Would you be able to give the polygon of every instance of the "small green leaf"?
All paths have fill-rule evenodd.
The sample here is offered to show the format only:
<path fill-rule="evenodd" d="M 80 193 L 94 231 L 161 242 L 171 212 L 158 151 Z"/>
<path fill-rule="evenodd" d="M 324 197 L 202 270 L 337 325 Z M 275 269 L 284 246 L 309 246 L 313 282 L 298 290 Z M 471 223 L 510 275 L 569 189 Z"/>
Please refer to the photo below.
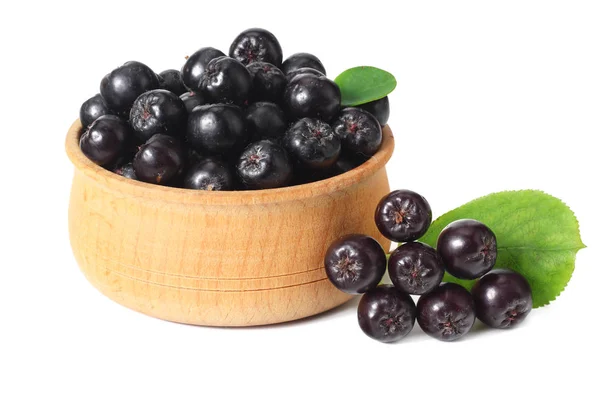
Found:
<path fill-rule="evenodd" d="M 477 199 L 443 215 L 433 222 L 428 232 L 419 240 L 435 247 L 438 236 L 442 229 L 455 220 L 466 218 L 479 220 L 491 228 L 497 237 L 498 255 L 495 268 L 508 268 L 523 274 L 532 287 L 534 307 L 540 307 L 548 304 L 562 292 L 570 279 L 574 269 L 576 252 L 585 247 L 581 240 L 578 222 L 573 212 L 560 200 L 541 191 L 525 190 L 521 191 L 509 191 L 496 193 Z M 469 290 L 475 282 L 458 279 L 446 274 L 444 281 L 459 283 Z"/>
<path fill-rule="evenodd" d="M 366 103 L 380 99 L 388 95 L 395 89 L 397 82 L 393 75 L 388 72 L 374 67 L 366 66 L 360 66 L 346 70 L 336 77 L 335 81 L 340 88 L 342 96 L 342 106 L 353 106 Z"/>

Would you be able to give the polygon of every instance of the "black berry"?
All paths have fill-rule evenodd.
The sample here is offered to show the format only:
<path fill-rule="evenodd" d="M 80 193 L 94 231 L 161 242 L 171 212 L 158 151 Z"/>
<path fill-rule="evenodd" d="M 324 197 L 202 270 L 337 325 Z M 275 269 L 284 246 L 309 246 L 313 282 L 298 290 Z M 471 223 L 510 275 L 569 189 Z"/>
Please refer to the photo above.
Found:
<path fill-rule="evenodd" d="M 129 61 L 106 75 L 102 80 L 100 86 L 100 92 L 106 103 L 109 108 L 121 114 L 127 114 L 136 99 L 144 92 L 159 88 L 159 82 L 156 74 L 146 65 L 136 61 Z"/>
<path fill-rule="evenodd" d="M 129 125 L 117 116 L 109 115 L 104 115 L 95 120 L 84 132 L 81 136 L 79 142 L 81 150 L 87 157 L 98 165 L 105 166 L 117 160 L 124 151 L 132 135 Z"/>
<path fill-rule="evenodd" d="M 270 63 L 262 62 L 254 62 L 246 66 L 252 77 L 252 86 L 251 99 L 254 101 L 267 101 L 279 103 L 282 97 L 287 81 L 285 76 L 280 69 Z"/>
<path fill-rule="evenodd" d="M 244 31 L 237 36 L 231 45 L 229 51 L 229 56 L 237 60 L 246 65 L 256 62 L 266 62 L 279 67 L 282 62 L 282 49 L 276 37 L 270 32 L 264 29 L 257 28 L 253 28 Z"/>
<path fill-rule="evenodd" d="M 130 123 L 136 136 L 140 142 L 144 142 L 151 138 L 154 134 L 161 133 L 176 137 L 179 137 L 183 135 L 187 121 L 187 111 L 184 103 L 175 93 L 162 89 L 156 89 L 145 93 L 139 96 L 134 103 L 130 113 Z"/>
<path fill-rule="evenodd" d="M 437 287 L 440 283 L 444 275 L 444 267 L 441 258 L 437 253 L 435 249 L 423 243 L 417 242 L 408 242 L 398 247 L 391 253 L 388 264 L 388 273 L 392 282 L 396 288 L 409 294 L 416 295 L 421 295 L 429 292 Z"/>
<path fill-rule="evenodd" d="M 247 103 L 252 85 L 252 78 L 247 68 L 241 63 L 233 58 L 225 57 L 219 57 L 210 61 L 200 79 L 199 86 L 200 91 L 210 100 L 214 103 L 232 103 L 241 106 Z"/>
<path fill-rule="evenodd" d="M 281 187 L 286 185 L 291 181 L 292 175 L 292 165 L 286 151 L 280 146 L 267 140 L 263 140 L 251 144 L 241 153 L 236 166 L 238 176 L 246 188 L 253 189 L 265 189 Z"/>
<path fill-rule="evenodd" d="M 396 242 L 407 242 L 416 240 L 425 234 L 431 223 L 432 217 L 432 213 L 430 205 L 424 197 L 410 190 L 396 190 L 383 197 L 377 206 L 375 213 L 375 222 L 380 232 L 389 239 Z"/>
<path fill-rule="evenodd" d="M 248 135 L 254 142 L 263 139 L 281 139 L 285 133 L 287 126 L 287 122 L 284 113 L 278 105 L 268 102 L 259 102 L 251 104 L 246 110 L 245 117 Z"/>
<path fill-rule="evenodd" d="M 131 162 L 124 164 L 113 170 L 113 172 L 128 179 L 137 180 L 137 177 L 134 170 L 132 162 Z"/>
<path fill-rule="evenodd" d="M 339 139 L 328 124 L 319 120 L 310 118 L 303 118 L 290 127 L 286 132 L 284 138 L 284 145 L 293 158 L 303 167 L 311 169 L 326 169 L 332 166 L 338 159 L 341 149 L 341 144 Z"/>
<path fill-rule="evenodd" d="M 389 118 L 390 112 L 389 100 L 387 96 L 384 98 L 367 103 L 356 106 L 369 112 L 375 116 L 382 127 L 386 125 Z"/>
<path fill-rule="evenodd" d="M 301 74 L 289 81 L 284 91 L 283 100 L 286 112 L 291 119 L 298 119 L 306 117 L 315 118 L 328 122 L 334 118 L 340 110 L 341 104 L 341 93 L 339 88 L 336 83 L 323 76 L 317 76 L 309 74 Z"/>
<path fill-rule="evenodd" d="M 341 140 L 344 151 L 354 154 L 361 154 L 367 156 L 375 154 L 380 147 L 382 142 L 382 133 L 381 128 L 376 118 L 371 114 L 359 108 L 350 107 L 343 109 L 337 118 L 332 124 L 333 130 Z"/>
<path fill-rule="evenodd" d="M 324 75 L 326 75 L 326 71 L 323 65 L 319 59 L 315 56 L 311 54 L 307 53 L 296 53 L 286 59 L 283 63 L 281 67 L 282 72 L 286 75 L 298 69 L 306 67 L 315 69 L 320 72 Z"/>
<path fill-rule="evenodd" d="M 180 71 L 173 69 L 169 69 L 159 73 L 159 85 L 161 89 L 167 90 L 179 96 L 186 92 L 187 90 L 183 83 Z"/>
<path fill-rule="evenodd" d="M 201 153 L 206 152 L 213 154 L 224 154 L 232 150 L 241 149 L 246 142 L 247 138 L 243 114 L 240 108 L 234 105 L 218 104 L 197 106 L 189 116 L 186 133 L 188 143 L 196 150 Z"/>
<path fill-rule="evenodd" d="M 437 243 L 437 249 L 444 262 L 447 272 L 454 276 L 463 279 L 475 279 L 480 277 L 491 270 L 495 264 L 497 255 L 497 249 L 496 238 L 492 230 L 479 221 L 468 219 L 464 219 L 453 222 L 443 229 L 438 238 Z"/>
<path fill-rule="evenodd" d="M 527 316 L 532 308 L 532 293 L 530 285 L 524 277 L 518 273 L 510 270 L 502 269 L 495 269 L 482 277 L 473 287 L 471 292 L 475 302 L 476 316 L 487 325 L 494 328 L 509 328 L 522 322 Z"/>
<path fill-rule="evenodd" d="M 417 320 L 420 326 L 425 333 L 437 339 L 444 341 L 453 341 L 463 336 L 470 331 L 475 321 L 475 307 L 473 299 L 471 295 L 466 289 L 459 285 L 452 283 L 443 283 L 432 291 L 420 297 L 417 304 Z"/>
<path fill-rule="evenodd" d="M 80 110 L 80 121 L 84 128 L 86 128 L 99 117 L 105 115 L 113 113 L 108 107 L 106 103 L 100 94 L 96 94 L 96 95 L 87 100 L 81 105 Z"/>
<path fill-rule="evenodd" d="M 339 289 L 344 292 L 352 294 L 358 294 L 366 292 L 377 287 L 382 278 L 386 268 L 386 256 L 384 251 L 380 244 L 373 238 L 362 234 L 351 234 L 340 238 L 331 244 L 328 249 L 325 256 L 325 267 L 326 273 L 330 281 Z"/>
<path fill-rule="evenodd" d="M 207 102 L 202 94 L 198 92 L 186 92 L 179 97 L 184 103 L 187 113 L 191 113 L 194 108 L 200 105 L 206 104 Z"/>
<path fill-rule="evenodd" d="M 183 84 L 191 91 L 198 91 L 199 89 L 200 79 L 208 64 L 212 59 L 224 56 L 226 55 L 219 50 L 211 47 L 205 47 L 200 49 L 190 56 L 187 59 L 181 70 L 181 76 Z"/>
<path fill-rule="evenodd" d="M 144 145 L 140 146 L 139 150 L 135 156 L 133 161 L 133 165 L 137 178 L 142 181 L 162 185 L 167 185 L 179 175 L 184 165 L 184 153 L 178 139 L 167 135 L 160 134 L 156 134 L 149 139 Z"/>
<path fill-rule="evenodd" d="M 295 77 L 299 75 L 306 74 L 317 76 L 325 76 L 323 73 L 313 68 L 306 67 L 302 67 L 294 70 L 290 72 L 285 75 L 287 80 L 289 81 L 293 79 Z"/>
<path fill-rule="evenodd" d="M 359 303 L 357 312 L 359 325 L 366 335 L 376 340 L 387 343 L 396 341 L 404 337 L 413 329 L 416 316 L 416 307 L 413 300 L 409 295 L 398 290 L 393 285 L 381 285 L 376 288 L 369 291 L 363 295 Z"/>
<path fill-rule="evenodd" d="M 183 184 L 185 188 L 198 190 L 215 191 L 220 191 L 233 190 L 234 186 L 234 181 L 233 176 L 229 168 L 225 163 L 213 158 L 206 158 L 201 161 L 191 166 L 185 175 Z"/>

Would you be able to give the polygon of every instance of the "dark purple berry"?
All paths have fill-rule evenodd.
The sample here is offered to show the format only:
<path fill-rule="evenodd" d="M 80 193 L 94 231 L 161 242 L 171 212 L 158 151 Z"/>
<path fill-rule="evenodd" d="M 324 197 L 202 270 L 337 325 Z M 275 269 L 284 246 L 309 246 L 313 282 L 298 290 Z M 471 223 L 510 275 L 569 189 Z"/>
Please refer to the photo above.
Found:
<path fill-rule="evenodd" d="M 112 71 L 103 78 L 100 85 L 100 92 L 106 103 L 110 109 L 122 114 L 128 114 L 135 100 L 143 93 L 158 88 L 159 84 L 157 76 L 149 67 L 142 63 L 134 61 L 129 61 Z"/>
<path fill-rule="evenodd" d="M 117 160 L 121 154 L 125 151 L 127 144 L 130 139 L 132 134 L 129 125 L 117 116 L 109 115 L 104 115 L 95 120 L 84 132 L 81 136 L 79 142 L 82 152 L 91 160 L 98 165 L 105 166 Z"/>
<path fill-rule="evenodd" d="M 337 161 L 341 150 L 341 144 L 339 139 L 328 124 L 319 120 L 310 118 L 303 118 L 290 127 L 286 132 L 283 140 L 284 146 L 296 161 L 303 167 L 311 169 L 322 170 L 329 168 Z"/>
<path fill-rule="evenodd" d="M 237 36 L 231 45 L 229 51 L 229 56 L 237 60 L 246 65 L 256 62 L 266 62 L 279 67 L 282 62 L 282 49 L 276 37 L 270 32 L 264 29 L 256 28 L 252 28 L 244 31 Z"/>
<path fill-rule="evenodd" d="M 336 176 L 347 172 L 363 164 L 369 157 L 357 156 L 350 156 L 342 152 L 336 163 L 332 166 L 330 171 L 332 176 Z"/>
<path fill-rule="evenodd" d="M 287 153 L 282 147 L 267 140 L 251 143 L 241 154 L 236 165 L 238 177 L 247 189 L 268 189 L 286 186 L 291 181 L 292 175 L 292 165 Z"/>
<path fill-rule="evenodd" d="M 112 113 L 106 104 L 104 100 L 100 94 L 96 94 L 96 95 L 87 100 L 81 105 L 80 112 L 80 120 L 83 127 L 86 128 L 99 117 L 105 115 Z"/>
<path fill-rule="evenodd" d="M 212 158 L 206 158 L 201 161 L 191 166 L 186 173 L 183 184 L 184 187 L 190 189 L 212 191 L 220 191 L 233 190 L 234 186 L 234 181 L 233 176 L 228 166 L 219 160 Z"/>
<path fill-rule="evenodd" d="M 306 74 L 317 76 L 325 76 L 323 73 L 313 68 L 306 67 L 302 67 L 297 69 L 290 72 L 285 75 L 287 80 L 290 81 L 294 78 L 299 75 Z"/>
<path fill-rule="evenodd" d="M 131 162 L 124 164 L 113 170 L 113 172 L 128 179 L 137 180 L 137 177 L 134 170 L 132 162 Z"/>
<path fill-rule="evenodd" d="M 278 139 L 282 138 L 286 131 L 287 127 L 287 122 L 284 113 L 278 105 L 268 102 L 258 102 L 252 104 L 246 109 L 245 118 L 247 128 L 248 136 L 254 141 L 265 139 Z"/>
<path fill-rule="evenodd" d="M 327 250 L 325 257 L 325 267 L 326 273 L 329 279 L 339 290 L 351 294 L 358 294 L 366 292 L 377 287 L 382 278 L 386 268 L 386 256 L 384 251 L 380 244 L 373 238 L 362 234 L 351 234 L 342 237 L 332 243 Z"/>
<path fill-rule="evenodd" d="M 205 47 L 200 49 L 190 56 L 187 59 L 181 70 L 181 76 L 183 84 L 191 91 L 198 91 L 199 89 L 200 80 L 201 76 L 205 70 L 208 63 L 215 58 L 225 56 L 225 54 L 219 50 L 211 47 Z"/>
<path fill-rule="evenodd" d="M 183 169 L 185 156 L 181 146 L 179 140 L 171 136 L 160 134 L 156 134 L 149 139 L 144 145 L 140 146 L 139 150 L 135 156 L 133 161 L 133 165 L 137 178 L 142 181 L 162 185 L 167 185 L 177 178 Z"/>
<path fill-rule="evenodd" d="M 190 92 L 186 92 L 179 97 L 184 103 L 187 113 L 190 114 L 195 107 L 206 104 L 207 102 L 204 97 L 201 93 Z"/>
<path fill-rule="evenodd" d="M 432 217 L 432 213 L 430 205 L 424 197 L 410 190 L 396 190 L 383 197 L 377 206 L 375 213 L 375 222 L 380 232 L 389 239 L 396 242 L 407 242 L 416 240 L 425 234 L 431 223 Z"/>
<path fill-rule="evenodd" d="M 370 156 L 376 153 L 380 147 L 382 142 L 382 133 L 380 125 L 373 115 L 359 108 L 350 107 L 343 109 L 337 118 L 332 124 L 333 130 L 341 140 L 344 151 L 353 154 L 361 154 L 366 156 Z"/>
<path fill-rule="evenodd" d="M 389 118 L 390 112 L 389 100 L 387 96 L 386 97 L 367 103 L 356 106 L 365 110 L 374 115 L 382 127 L 386 125 Z"/>
<path fill-rule="evenodd" d="M 459 285 L 452 283 L 443 283 L 432 291 L 420 297 L 417 304 L 417 320 L 420 326 L 425 333 L 437 339 L 444 341 L 453 341 L 463 336 L 470 331 L 475 321 L 475 307 L 473 299 L 471 295 L 466 289 Z"/>
<path fill-rule="evenodd" d="M 444 267 L 441 258 L 437 253 L 435 249 L 423 243 L 417 242 L 408 242 L 398 247 L 391 253 L 388 264 L 388 274 L 395 287 L 402 291 L 412 295 L 421 295 L 429 292 L 436 288 L 440 283 L 444 275 Z"/>
<path fill-rule="evenodd" d="M 243 114 L 240 108 L 234 105 L 218 104 L 206 105 L 196 107 L 188 117 L 187 132 L 187 142 L 196 150 L 202 153 L 206 152 L 217 155 L 222 155 L 230 151 L 241 149 L 247 141 L 247 136 Z"/>
<path fill-rule="evenodd" d="M 247 68 L 241 63 L 233 58 L 225 57 L 220 57 L 210 61 L 200 79 L 199 86 L 200 91 L 210 100 L 214 103 L 232 103 L 241 106 L 246 105 L 249 98 L 250 92 L 252 85 L 252 78 Z"/>
<path fill-rule="evenodd" d="M 173 69 L 169 69 L 159 73 L 159 85 L 161 89 L 167 90 L 179 96 L 186 92 L 188 90 L 183 83 L 180 71 Z"/>
<path fill-rule="evenodd" d="M 187 113 L 184 102 L 174 93 L 163 89 L 157 89 L 144 93 L 138 97 L 131 108 L 129 120 L 135 135 L 140 142 L 144 142 L 157 133 L 161 133 L 176 137 L 180 137 L 184 134 L 187 121 Z"/>
<path fill-rule="evenodd" d="M 393 285 L 381 285 L 364 294 L 359 303 L 357 312 L 359 325 L 365 334 L 373 339 L 387 343 L 396 341 L 406 336 L 414 327 L 416 315 L 416 307 L 414 302 L 409 295 L 398 290 Z"/>
<path fill-rule="evenodd" d="M 315 56 L 311 54 L 307 53 L 296 53 L 286 59 L 283 63 L 281 67 L 282 72 L 286 75 L 298 69 L 306 67 L 314 69 L 320 72 L 324 75 L 326 75 L 326 71 L 323 65 L 319 59 Z"/>
<path fill-rule="evenodd" d="M 283 95 L 283 103 L 286 112 L 291 119 L 298 119 L 306 117 L 317 118 L 327 122 L 331 121 L 340 111 L 341 103 L 341 93 L 339 88 L 336 83 L 323 76 L 317 76 L 309 74 L 303 74 L 297 76 L 288 82 Z"/>
<path fill-rule="evenodd" d="M 510 270 L 502 269 L 495 269 L 479 279 L 473 287 L 471 292 L 475 302 L 476 316 L 487 325 L 494 328 L 509 328 L 522 322 L 527 316 L 532 309 L 532 293 L 530 285 L 524 277 L 518 273 Z"/>
<path fill-rule="evenodd" d="M 443 260 L 447 271 L 452 275 L 461 279 L 475 279 L 481 277 L 492 269 L 496 262 L 497 252 L 496 236 L 488 227 L 479 221 L 468 219 L 462 219 L 451 223 L 442 230 L 437 241 L 437 250 Z"/>
<path fill-rule="evenodd" d="M 252 77 L 252 86 L 251 99 L 254 101 L 266 101 L 278 103 L 280 102 L 287 82 L 286 78 L 279 68 L 269 63 L 263 62 L 255 62 L 248 65 L 247 68 Z"/>

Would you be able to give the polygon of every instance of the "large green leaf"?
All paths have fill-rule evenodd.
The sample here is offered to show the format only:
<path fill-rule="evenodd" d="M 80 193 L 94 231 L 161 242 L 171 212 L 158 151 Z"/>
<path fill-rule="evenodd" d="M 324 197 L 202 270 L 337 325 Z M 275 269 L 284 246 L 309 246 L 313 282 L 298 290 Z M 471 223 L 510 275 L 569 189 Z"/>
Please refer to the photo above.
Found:
<path fill-rule="evenodd" d="M 336 77 L 335 81 L 340 88 L 342 97 L 342 106 L 353 106 L 362 104 L 377 100 L 386 96 L 394 90 L 397 84 L 396 80 L 392 74 L 388 72 L 374 67 L 366 66 L 360 66 L 346 70 Z"/>
<path fill-rule="evenodd" d="M 427 233 L 419 240 L 435 247 L 439 233 L 445 226 L 456 220 L 466 218 L 479 220 L 491 228 L 497 237 L 498 255 L 495 268 L 507 268 L 517 271 L 526 277 L 532 287 L 534 307 L 544 306 L 556 298 L 563 290 L 572 276 L 577 251 L 585 246 L 582 242 L 579 231 L 579 224 L 573 212 L 560 200 L 541 191 L 523 190 L 496 193 L 477 199 L 443 215 L 433 222 Z M 459 283 L 470 290 L 475 281 L 461 280 L 446 274 L 443 280 Z"/>

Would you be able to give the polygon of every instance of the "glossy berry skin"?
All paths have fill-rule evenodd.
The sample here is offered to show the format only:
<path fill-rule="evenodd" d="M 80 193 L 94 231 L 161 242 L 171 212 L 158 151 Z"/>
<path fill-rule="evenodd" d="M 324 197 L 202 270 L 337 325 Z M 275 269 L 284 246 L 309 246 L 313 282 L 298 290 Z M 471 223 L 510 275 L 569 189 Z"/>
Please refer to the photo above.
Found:
<path fill-rule="evenodd" d="M 389 239 L 396 242 L 407 242 L 416 240 L 425 234 L 431 223 L 432 217 L 431 207 L 425 198 L 417 193 L 409 190 L 396 190 L 383 197 L 378 204 L 375 213 L 375 222 L 380 232 Z"/>
<path fill-rule="evenodd" d="M 100 92 L 108 107 L 118 113 L 123 114 L 127 114 L 135 101 L 140 95 L 147 91 L 156 89 L 160 86 L 157 76 L 149 67 L 142 63 L 135 61 L 129 61 L 106 75 L 102 80 L 100 86 Z"/>
<path fill-rule="evenodd" d="M 278 103 L 280 102 L 287 82 L 285 75 L 281 71 L 281 70 L 272 64 L 264 62 L 254 62 L 246 66 L 252 77 L 252 83 L 251 100 L 256 101 L 268 101 Z"/>
<path fill-rule="evenodd" d="M 315 170 L 323 170 L 332 166 L 338 160 L 341 149 L 341 143 L 339 139 L 328 124 L 319 120 L 310 118 L 303 118 L 295 123 L 287 130 L 283 139 L 284 146 L 300 166 Z"/>
<path fill-rule="evenodd" d="M 452 341 L 460 338 L 470 331 L 475 321 L 475 305 L 471 294 L 464 288 L 458 284 L 450 283 L 443 283 L 432 291 L 420 297 L 417 304 L 417 320 L 420 326 L 425 333 L 437 339 L 444 341 Z"/>
<path fill-rule="evenodd" d="M 481 277 L 492 269 L 495 264 L 497 255 L 497 246 L 495 234 L 485 225 L 479 221 L 468 219 L 464 219 L 453 222 L 443 229 L 438 238 L 437 245 L 437 249 L 444 262 L 447 272 L 458 278 L 465 279 L 475 279 Z"/>
<path fill-rule="evenodd" d="M 237 60 L 246 65 L 256 62 L 266 62 L 279 67 L 282 62 L 282 49 L 276 37 L 270 32 L 264 29 L 257 28 L 253 28 L 244 31 L 235 38 L 229 49 L 229 56 Z"/>
<path fill-rule="evenodd" d="M 303 67 L 291 71 L 285 75 L 287 80 L 289 81 L 293 79 L 295 77 L 299 75 L 306 74 L 317 76 L 326 76 L 322 72 L 310 67 Z"/>
<path fill-rule="evenodd" d="M 276 140 L 282 138 L 286 131 L 287 127 L 287 122 L 283 110 L 276 104 L 269 102 L 258 102 L 250 105 L 245 112 L 245 119 L 248 135 L 254 142 L 263 139 L 272 139 Z"/>
<path fill-rule="evenodd" d="M 320 72 L 324 75 L 326 75 L 326 71 L 321 61 L 315 56 L 309 53 L 295 53 L 286 59 L 283 63 L 281 67 L 282 72 L 286 75 L 294 71 L 304 67 L 312 68 Z"/>
<path fill-rule="evenodd" d="M 210 61 L 200 79 L 199 86 L 200 91 L 213 103 L 232 103 L 241 106 L 247 104 L 252 86 L 252 78 L 247 68 L 237 60 L 227 57 L 220 57 Z"/>
<path fill-rule="evenodd" d="M 292 175 L 292 165 L 286 151 L 280 146 L 268 140 L 264 140 L 250 144 L 241 154 L 236 165 L 237 173 L 240 180 L 247 189 L 268 189 L 286 186 L 291 181 Z"/>
<path fill-rule="evenodd" d="M 167 135 L 160 134 L 156 134 L 140 147 L 134 158 L 133 163 L 134 170 L 138 180 L 151 183 L 163 185 L 167 185 L 173 181 L 181 172 L 184 165 L 185 155 L 178 139 Z"/>
<path fill-rule="evenodd" d="M 471 292 L 475 303 L 476 314 L 479 319 L 487 325 L 494 328 L 509 328 L 519 324 L 524 320 L 532 309 L 532 293 L 530 285 L 522 275 L 516 272 L 505 269 L 495 269 L 490 272 L 477 281 L 473 287 Z"/>
<path fill-rule="evenodd" d="M 181 95 L 187 91 L 187 89 L 183 83 L 180 71 L 173 69 L 169 69 L 159 73 L 159 85 L 160 89 L 168 90 L 178 96 Z"/>
<path fill-rule="evenodd" d="M 380 148 L 382 141 L 382 133 L 381 128 L 376 118 L 371 114 L 359 108 L 350 107 L 342 110 L 336 120 L 332 123 L 332 127 L 337 136 L 341 139 L 343 149 L 348 153 L 370 156 L 376 153 Z"/>
<path fill-rule="evenodd" d="M 87 100 L 81 105 L 80 110 L 80 121 L 84 128 L 88 127 L 88 126 L 98 118 L 103 115 L 111 114 L 112 113 L 106 104 L 104 100 L 100 94 L 96 94 L 96 95 Z"/>
<path fill-rule="evenodd" d="M 141 142 L 145 142 L 157 133 L 161 133 L 176 137 L 179 137 L 183 135 L 187 121 L 187 112 L 184 102 L 175 94 L 169 91 L 162 89 L 157 89 L 144 93 L 138 97 L 131 108 L 129 121 L 136 137 Z"/>
<path fill-rule="evenodd" d="M 225 54 L 219 50 L 212 47 L 203 47 L 188 57 L 181 70 L 181 76 L 183 84 L 191 91 L 198 91 L 199 89 L 200 79 L 208 64 L 212 60 L 219 57 L 225 56 Z"/>
<path fill-rule="evenodd" d="M 184 178 L 183 185 L 185 188 L 198 190 L 215 191 L 220 191 L 233 190 L 234 186 L 234 178 L 228 166 L 224 163 L 217 159 L 211 158 L 206 158 L 201 161 L 191 166 L 188 170 Z"/>
<path fill-rule="evenodd" d="M 395 249 L 391 254 L 388 263 L 388 274 L 395 287 L 402 291 L 412 295 L 421 295 L 429 292 L 438 287 L 441 282 L 445 272 L 442 260 L 434 248 L 423 243 L 417 242 L 408 242 Z"/>
<path fill-rule="evenodd" d="M 129 125 L 123 120 L 116 116 L 110 115 L 104 115 L 95 120 L 84 132 L 80 138 L 79 144 L 82 151 L 88 158 L 98 165 L 105 166 L 117 160 L 124 151 L 132 135 Z"/>
<path fill-rule="evenodd" d="M 234 105 L 220 104 L 214 104 L 196 107 L 189 116 L 186 133 L 187 137 L 187 142 L 196 150 L 201 153 L 205 152 L 217 155 L 222 155 L 234 150 L 241 149 L 246 142 L 247 138 L 243 113 L 240 108 Z"/>
<path fill-rule="evenodd" d="M 409 295 L 398 290 L 393 285 L 381 285 L 364 294 L 359 303 L 357 311 L 359 326 L 366 335 L 373 339 L 386 343 L 394 342 L 399 340 L 406 336 L 414 327 L 416 315 L 416 307 L 414 302 Z"/>
<path fill-rule="evenodd" d="M 351 234 L 342 237 L 332 243 L 327 250 L 324 261 L 326 273 L 332 284 L 342 291 L 351 294 L 361 294 L 375 288 L 381 280 L 386 269 L 386 256 L 384 251 L 380 244 L 373 238 L 362 234 Z"/>
<path fill-rule="evenodd" d="M 389 100 L 388 96 L 384 97 L 384 98 L 367 103 L 356 106 L 374 115 L 377 120 L 382 127 L 386 125 L 389 118 L 390 112 Z"/>
<path fill-rule="evenodd" d="M 184 104 L 188 114 L 191 113 L 194 108 L 200 105 L 203 105 L 207 103 L 206 99 L 204 97 L 201 93 L 189 92 L 184 92 L 180 97 Z"/>
<path fill-rule="evenodd" d="M 326 122 L 330 121 L 339 113 L 341 105 L 341 93 L 339 88 L 336 83 L 323 76 L 317 76 L 309 74 L 301 74 L 289 81 L 284 91 L 283 100 L 284 108 L 288 116 L 292 119 L 298 119 L 307 117 L 320 119 Z"/>
<path fill-rule="evenodd" d="M 114 169 L 113 172 L 128 179 L 137 180 L 137 177 L 134 170 L 132 162 L 129 162 Z"/>

